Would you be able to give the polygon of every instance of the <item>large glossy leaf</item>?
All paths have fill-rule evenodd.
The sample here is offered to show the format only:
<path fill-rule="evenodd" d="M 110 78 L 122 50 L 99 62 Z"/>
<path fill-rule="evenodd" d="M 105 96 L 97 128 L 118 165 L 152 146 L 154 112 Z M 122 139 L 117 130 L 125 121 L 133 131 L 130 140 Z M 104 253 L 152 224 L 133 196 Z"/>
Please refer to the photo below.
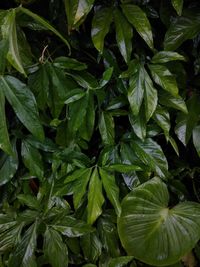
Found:
<path fill-rule="evenodd" d="M 93 42 L 96 49 L 101 53 L 103 52 L 104 44 L 104 39 L 107 34 L 109 31 L 110 25 L 112 20 L 112 16 L 113 10 L 110 8 L 103 8 L 98 10 L 97 11 L 93 18 L 92 25 L 92 29 L 91 33 Z"/>
<path fill-rule="evenodd" d="M 9 136 L 7 126 L 5 110 L 5 97 L 3 92 L 1 88 L 0 90 L 0 148 L 6 152 L 7 153 L 11 155 L 12 153 L 12 147 L 11 145 Z"/>
<path fill-rule="evenodd" d="M 129 254 L 142 261 L 148 264 L 156 266 L 166 266 L 178 262 L 181 257 L 183 256 L 193 248 L 200 237 L 200 205 L 193 202 L 189 202 L 181 203 L 172 208 L 168 208 L 169 194 L 166 185 L 158 178 L 153 178 L 153 179 L 143 184 L 135 189 L 129 194 L 125 198 L 122 203 L 122 213 L 118 220 L 118 229 L 120 238 L 124 247 Z"/>
<path fill-rule="evenodd" d="M 167 138 L 169 137 L 170 123 L 170 116 L 168 111 L 163 108 L 159 106 L 158 106 L 153 116 L 153 118 L 156 122 L 162 129 L 164 132 L 164 133 Z"/>
<path fill-rule="evenodd" d="M 127 266 L 127 264 L 134 258 L 131 256 L 124 256 L 120 257 L 111 259 L 109 263 L 109 267 L 120 267 Z"/>
<path fill-rule="evenodd" d="M 19 119 L 30 132 L 39 139 L 42 140 L 44 139 L 44 134 L 42 126 L 39 120 L 39 116 L 37 108 L 37 105 L 34 96 L 27 86 L 19 80 L 14 77 L 10 76 L 1 76 L 0 81 L 0 85 L 3 90 L 6 97 Z"/>
<path fill-rule="evenodd" d="M 7 14 L 4 20 L 4 22 L 2 28 L 2 32 L 4 37 L 7 41 L 9 46 L 7 54 L 7 58 L 11 65 L 15 68 L 20 72 L 26 76 L 22 61 L 21 57 L 20 57 L 18 40 L 17 39 L 17 33 L 15 17 L 16 17 L 16 9 L 11 9 Z"/>
<path fill-rule="evenodd" d="M 178 48 L 182 43 L 188 39 L 192 39 L 193 38 L 199 33 L 200 23 L 200 13 L 198 9 L 189 9 L 180 17 L 176 17 L 178 18 L 174 19 L 166 33 L 165 37 L 164 46 L 165 50 L 174 50 Z"/>
<path fill-rule="evenodd" d="M 12 155 L 9 155 L 5 154 L 1 155 L 0 162 L 0 185 L 3 185 L 9 182 L 14 176 L 18 168 L 18 156 L 16 148 L 16 144 L 14 140 L 12 143 L 12 151 L 13 151 Z"/>
<path fill-rule="evenodd" d="M 188 113 L 187 107 L 183 99 L 179 95 L 175 96 L 174 96 L 169 93 L 165 91 L 160 91 L 159 94 L 159 102 L 163 105 L 167 107 L 173 108 L 181 111 L 186 114 Z"/>
<path fill-rule="evenodd" d="M 117 215 L 119 216 L 121 212 L 121 208 L 119 198 L 119 188 L 116 183 L 115 178 L 115 176 L 111 173 L 107 171 L 102 168 L 99 169 L 100 174 L 104 189 L 106 192 L 108 198 L 114 207 Z"/>
<path fill-rule="evenodd" d="M 38 15 L 34 13 L 28 9 L 25 8 L 21 6 L 17 9 L 20 11 L 33 19 L 38 23 L 40 24 L 48 30 L 52 32 L 62 40 L 67 46 L 70 52 L 70 47 L 69 43 L 55 28 L 46 20 Z"/>
<path fill-rule="evenodd" d="M 44 234 L 44 243 L 43 247 L 44 251 L 44 254 L 48 261 L 48 263 L 50 263 L 52 267 L 67 267 L 68 265 L 68 252 L 66 244 L 62 241 L 62 237 L 61 236 L 58 232 L 54 230 L 49 227 L 48 226 Z"/>
<path fill-rule="evenodd" d="M 125 61 L 128 63 L 130 59 L 132 50 L 132 35 L 133 37 L 132 29 L 130 25 L 120 10 L 116 9 L 114 12 L 114 19 L 116 30 L 116 37 L 118 46 L 121 53 Z"/>
<path fill-rule="evenodd" d="M 200 125 L 197 125 L 193 130 L 192 134 L 193 142 L 194 145 L 199 156 L 200 158 L 200 137 L 199 139 L 200 135 Z"/>
<path fill-rule="evenodd" d="M 160 86 L 165 90 L 169 92 L 174 96 L 177 96 L 178 94 L 178 89 L 175 77 L 172 74 L 165 66 L 161 65 L 149 65 L 149 66 L 151 73 L 152 76 L 155 82 L 156 83 Z"/>
<path fill-rule="evenodd" d="M 159 64 L 166 63 L 172 61 L 176 61 L 178 60 L 185 61 L 185 60 L 184 56 L 183 56 L 176 52 L 168 51 L 161 51 L 157 53 L 153 56 L 153 57 L 151 62 L 155 64 Z"/>
<path fill-rule="evenodd" d="M 129 22 L 134 26 L 136 30 L 141 36 L 145 41 L 152 50 L 154 46 L 153 43 L 153 38 L 151 28 L 151 26 L 147 17 L 145 13 L 139 6 L 131 4 L 126 4 L 128 5 L 122 5 L 122 9 Z"/>
<path fill-rule="evenodd" d="M 145 139 L 146 135 L 146 118 L 144 108 L 144 104 L 140 110 L 139 114 L 135 116 L 133 114 L 129 114 L 129 120 L 131 125 L 133 129 L 133 130 L 137 136 L 138 137 L 143 140 Z"/>
<path fill-rule="evenodd" d="M 139 141 L 132 141 L 131 144 L 135 153 L 140 160 L 146 165 L 150 167 L 150 169 L 156 173 L 161 177 L 165 178 L 167 174 L 168 166 L 167 160 L 161 148 L 156 142 L 149 138 L 146 138 L 144 142 L 137 140 Z"/>
<path fill-rule="evenodd" d="M 8 266 L 10 267 L 14 266 L 19 267 L 35 267 L 37 266 L 34 253 L 35 251 L 36 246 L 36 242 L 37 232 L 36 234 L 38 224 L 35 221 L 35 223 L 31 225 L 25 233 L 19 244 L 17 245 L 15 250 L 14 250 L 9 262 Z"/>
<path fill-rule="evenodd" d="M 102 206 L 104 202 L 104 199 L 102 191 L 102 183 L 99 176 L 98 170 L 99 169 L 95 168 L 90 179 L 88 195 L 87 217 L 87 222 L 92 225 L 101 214 L 102 212 Z"/>

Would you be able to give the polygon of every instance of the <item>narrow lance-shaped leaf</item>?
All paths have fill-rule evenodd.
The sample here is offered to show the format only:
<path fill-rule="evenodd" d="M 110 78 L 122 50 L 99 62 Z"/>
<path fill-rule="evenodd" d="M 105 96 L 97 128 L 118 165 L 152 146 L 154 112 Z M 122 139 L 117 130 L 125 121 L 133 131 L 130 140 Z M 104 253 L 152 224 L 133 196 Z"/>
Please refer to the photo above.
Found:
<path fill-rule="evenodd" d="M 171 0 L 173 6 L 179 16 L 181 16 L 182 12 L 182 11 L 184 0 Z"/>
<path fill-rule="evenodd" d="M 87 216 L 87 220 L 89 224 L 93 224 L 100 215 L 101 215 L 102 211 L 102 206 L 104 202 L 104 199 L 102 191 L 102 183 L 100 180 L 98 170 L 99 169 L 95 168 L 90 179 L 89 187 L 88 192 L 88 197 Z"/>
<path fill-rule="evenodd" d="M 124 16 L 119 9 L 116 9 L 114 12 L 114 19 L 116 30 L 116 37 L 118 46 L 121 53 L 126 63 L 128 63 L 131 57 L 132 47 L 132 38 L 133 34 L 132 32 L 132 28 Z"/>
<path fill-rule="evenodd" d="M 146 135 L 146 118 L 145 113 L 144 106 L 143 104 L 140 110 L 138 115 L 136 116 L 132 115 L 134 114 L 129 114 L 129 121 L 131 125 L 133 130 L 137 136 L 138 137 L 143 140 L 145 139 Z"/>
<path fill-rule="evenodd" d="M 134 26 L 136 30 L 144 40 L 151 49 L 154 49 L 152 32 L 150 23 L 145 13 L 139 6 L 131 4 L 123 4 L 122 7 L 123 12 L 127 18 L 130 23 Z"/>
<path fill-rule="evenodd" d="M 117 215 L 119 216 L 121 212 L 121 208 L 119 198 L 119 189 L 115 181 L 115 176 L 111 173 L 107 171 L 102 168 L 99 169 L 99 170 L 102 182 L 108 198 L 114 207 Z"/>
<path fill-rule="evenodd" d="M 114 142 L 114 122 L 113 118 L 110 113 L 106 112 L 102 112 L 100 118 L 99 125 L 99 129 L 103 143 L 106 144 L 113 144 Z"/>
<path fill-rule="evenodd" d="M 1 88 L 0 90 L 0 148 L 3 150 L 7 153 L 11 155 L 13 154 L 12 149 L 9 137 L 7 126 L 5 111 L 5 99 L 4 94 Z"/>
<path fill-rule="evenodd" d="M 12 146 L 12 155 L 8 155 L 4 153 L 5 154 L 1 155 L 0 162 L 0 186 L 5 184 L 9 182 L 14 176 L 18 168 L 18 156 L 16 148 L 16 140 L 14 140 L 11 142 Z"/>
<path fill-rule="evenodd" d="M 168 111 L 163 108 L 159 106 L 158 106 L 153 116 L 153 118 L 156 122 L 162 129 L 163 130 L 165 135 L 167 139 L 169 138 L 170 122 L 170 116 Z"/>
<path fill-rule="evenodd" d="M 110 26 L 112 19 L 112 15 L 113 11 L 112 8 L 103 8 L 99 10 L 98 9 L 93 18 L 92 25 L 92 29 L 91 33 L 93 42 L 96 49 L 101 53 L 103 52 L 104 43 L 104 39 L 107 34 L 109 31 Z"/>
<path fill-rule="evenodd" d="M 10 258 L 8 266 L 10 267 L 14 266 L 19 267 L 37 267 L 37 266 L 34 253 L 35 251 L 36 246 L 36 242 L 37 232 L 36 234 L 37 228 L 37 222 L 35 222 L 35 223 L 31 225 L 25 233 L 21 241 L 16 248 L 13 253 L 12 257 Z"/>
<path fill-rule="evenodd" d="M 50 30 L 52 32 L 62 40 L 67 46 L 70 52 L 70 46 L 68 41 L 56 30 L 53 26 L 49 24 L 50 23 L 38 15 L 29 10 L 25 8 L 20 6 L 19 8 L 18 6 L 18 10 L 34 19 L 36 21 L 43 26 L 48 30 Z"/>
<path fill-rule="evenodd" d="M 44 235 L 44 243 L 43 247 L 45 258 L 47 259 L 48 263 L 50 263 L 52 267 L 67 267 L 68 265 L 68 252 L 66 244 L 63 241 L 61 236 L 58 232 L 53 229 L 49 227 L 47 227 L 45 232 Z"/>
<path fill-rule="evenodd" d="M 7 40 L 8 44 L 8 47 L 7 58 L 11 65 L 18 70 L 18 71 L 26 76 L 22 61 L 20 55 L 19 50 L 19 46 L 17 38 L 16 19 L 16 9 L 11 9 L 7 14 L 4 20 L 4 22 L 2 28 L 3 37 Z"/>
<path fill-rule="evenodd" d="M 187 60 L 183 56 L 176 52 L 168 51 L 161 51 L 157 53 L 156 53 L 153 57 L 151 61 L 154 64 L 161 64 L 166 63 L 171 61 L 175 61 L 179 60 L 183 61 Z"/>
<path fill-rule="evenodd" d="M 37 108 L 37 105 L 34 96 L 27 86 L 19 80 L 11 76 L 4 76 L 6 77 L 1 76 L 0 81 L 0 85 L 3 90 L 6 97 L 19 119 L 30 132 L 39 139 L 42 140 L 44 139 L 44 135 L 43 128 L 39 120 L 39 116 Z"/>

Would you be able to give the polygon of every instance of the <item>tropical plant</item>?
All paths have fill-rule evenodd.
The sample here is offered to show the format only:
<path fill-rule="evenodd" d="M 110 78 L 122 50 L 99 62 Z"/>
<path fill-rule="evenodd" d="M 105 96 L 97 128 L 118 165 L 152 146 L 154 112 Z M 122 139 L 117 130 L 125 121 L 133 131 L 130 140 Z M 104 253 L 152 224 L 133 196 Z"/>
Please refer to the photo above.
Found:
<path fill-rule="evenodd" d="M 100 267 L 119 267 L 124 266 L 137 267 L 154 266 L 193 267 L 200 265 L 200 185 L 199 181 L 200 169 L 200 45 L 200 3 L 196 0 L 113 0 L 109 1 L 89 0 L 53 0 L 49 1 L 29 0 L 9 0 L 0 2 L 0 184 L 1 188 L 0 205 L 0 267 L 65 267 L 69 266 Z"/>

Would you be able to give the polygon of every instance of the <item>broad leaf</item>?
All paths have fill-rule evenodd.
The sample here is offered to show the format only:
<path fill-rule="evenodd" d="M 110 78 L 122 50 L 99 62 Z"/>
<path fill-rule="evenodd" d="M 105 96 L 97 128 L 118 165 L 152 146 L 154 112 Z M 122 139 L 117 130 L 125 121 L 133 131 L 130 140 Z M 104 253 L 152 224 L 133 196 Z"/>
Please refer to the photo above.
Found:
<path fill-rule="evenodd" d="M 113 67 L 110 67 L 104 71 L 103 76 L 99 83 L 99 87 L 101 88 L 105 86 L 110 80 L 112 76 L 113 72 Z"/>
<path fill-rule="evenodd" d="M 67 104 L 73 103 L 74 102 L 80 99 L 85 96 L 85 91 L 84 91 L 81 89 L 77 88 L 77 89 L 72 90 L 67 93 L 66 95 L 66 99 L 64 103 Z"/>
<path fill-rule="evenodd" d="M 99 129 L 103 143 L 106 144 L 113 144 L 114 142 L 114 122 L 113 117 L 109 114 L 111 113 L 103 112 L 102 111 L 100 118 L 99 125 Z"/>
<path fill-rule="evenodd" d="M 140 110 L 139 114 L 136 116 L 132 115 L 134 114 L 129 114 L 129 119 L 131 126 L 132 126 L 133 130 L 137 136 L 138 137 L 143 140 L 145 139 L 146 135 L 146 118 L 144 108 L 144 106 L 142 106 L 142 108 Z"/>
<path fill-rule="evenodd" d="M 31 225 L 25 233 L 19 244 L 16 247 L 9 261 L 8 267 L 9 266 L 10 267 L 14 266 L 19 267 L 35 267 L 37 266 L 34 253 L 35 252 L 36 244 L 36 238 L 37 224 L 35 221 L 35 223 Z"/>
<path fill-rule="evenodd" d="M 3 92 L 1 88 L 0 90 L 0 148 L 7 153 L 11 155 L 12 155 L 12 147 L 10 141 L 9 135 L 7 127 L 6 117 L 5 110 L 5 97 Z"/>
<path fill-rule="evenodd" d="M 153 116 L 154 121 L 161 127 L 164 132 L 165 136 L 168 138 L 169 138 L 170 122 L 170 116 L 168 111 L 159 106 L 158 106 Z"/>
<path fill-rule="evenodd" d="M 108 198 L 114 207 L 117 215 L 119 216 L 121 212 L 121 208 L 119 198 L 119 189 L 117 185 L 115 180 L 115 176 L 111 173 L 107 171 L 102 168 L 99 169 L 100 174 L 104 189 L 106 192 Z"/>
<path fill-rule="evenodd" d="M 192 133 L 193 143 L 200 158 L 200 137 L 199 139 L 200 135 L 200 125 L 198 125 L 193 129 Z"/>
<path fill-rule="evenodd" d="M 178 89 L 175 77 L 172 74 L 164 65 L 149 65 L 149 66 L 151 73 L 152 76 L 155 82 L 156 83 L 160 86 L 165 90 L 169 92 L 174 96 L 176 97 L 178 94 Z"/>
<path fill-rule="evenodd" d="M 111 259 L 109 263 L 109 267 L 120 267 L 127 266 L 127 264 L 134 258 L 131 256 L 122 256 L 120 257 Z"/>
<path fill-rule="evenodd" d="M 167 107 L 173 108 L 181 111 L 186 114 L 188 113 L 187 107 L 184 101 L 179 95 L 175 96 L 174 96 L 169 93 L 165 91 L 160 91 L 159 94 L 159 102 L 163 105 Z"/>
<path fill-rule="evenodd" d="M 130 25 L 124 16 L 119 9 L 116 9 L 114 12 L 114 19 L 116 30 L 116 37 L 118 46 L 121 53 L 126 63 L 128 63 L 131 57 L 132 47 L 132 35 L 133 37 L 132 29 Z"/>
<path fill-rule="evenodd" d="M 147 17 L 145 13 L 139 6 L 131 4 L 126 4 L 128 5 L 122 5 L 122 9 L 129 22 L 134 26 L 136 30 L 141 36 L 150 48 L 153 49 L 154 47 L 153 42 L 153 38 L 152 33 L 151 26 Z"/>
<path fill-rule="evenodd" d="M 128 254 L 148 264 L 156 266 L 166 266 L 177 262 L 183 256 L 193 248 L 200 237 L 200 205 L 193 202 L 187 202 L 181 203 L 172 208 L 168 208 L 169 194 L 166 185 L 158 178 L 153 178 L 153 179 L 143 184 L 135 189 L 129 194 L 125 198 L 122 203 L 122 213 L 118 220 L 118 230 L 121 241 Z"/>
<path fill-rule="evenodd" d="M 166 158 L 160 146 L 150 138 L 146 138 L 144 142 L 139 141 L 133 141 L 132 140 L 131 145 L 135 153 L 140 160 L 146 165 L 150 167 L 150 169 L 163 178 L 166 178 L 167 175 L 168 165 Z"/>
<path fill-rule="evenodd" d="M 188 10 L 184 12 L 183 16 L 175 18 L 171 24 L 165 36 L 164 46 L 165 50 L 174 50 L 178 48 L 182 43 L 188 39 L 192 39 L 193 38 L 199 33 L 200 23 L 200 13 L 198 9 L 188 9 Z"/>
<path fill-rule="evenodd" d="M 49 227 L 47 227 L 45 232 L 44 235 L 44 244 L 43 246 L 44 254 L 48 262 L 49 263 L 50 263 L 52 267 L 67 267 L 68 265 L 68 252 L 66 244 L 62 241 L 62 237 L 61 236 L 58 232 L 54 230 Z"/>
<path fill-rule="evenodd" d="M 102 245 L 100 240 L 97 234 L 98 233 L 92 233 L 82 236 L 80 242 L 85 258 L 89 259 L 89 261 L 94 262 L 96 262 L 98 258 L 101 254 L 102 250 Z"/>
<path fill-rule="evenodd" d="M 103 52 L 104 44 L 104 39 L 107 34 L 109 31 L 110 25 L 112 20 L 112 16 L 113 10 L 110 8 L 103 8 L 98 10 L 97 10 L 93 18 L 92 24 L 92 28 L 91 33 L 92 38 L 95 48 L 101 53 Z"/>
<path fill-rule="evenodd" d="M 171 0 L 173 6 L 179 16 L 181 16 L 182 12 L 182 11 L 184 0 Z"/>
<path fill-rule="evenodd" d="M 87 65 L 84 63 L 80 62 L 77 60 L 76 59 L 62 56 L 60 57 L 58 57 L 54 60 L 53 65 L 58 68 L 70 70 L 75 70 L 79 71 L 87 69 Z"/>
<path fill-rule="evenodd" d="M 6 97 L 19 119 L 30 132 L 39 139 L 42 140 L 44 139 L 44 134 L 42 126 L 39 120 L 39 116 L 36 103 L 34 96 L 27 86 L 19 80 L 11 76 L 4 76 L 6 77 L 1 76 L 0 81 L 0 85 L 3 90 Z"/>
<path fill-rule="evenodd" d="M 98 170 L 99 169 L 95 168 L 90 179 L 89 187 L 88 192 L 88 197 L 87 216 L 87 222 L 92 225 L 101 214 L 102 212 L 102 206 L 104 202 L 104 198 L 102 192 L 102 183 L 100 180 Z"/>

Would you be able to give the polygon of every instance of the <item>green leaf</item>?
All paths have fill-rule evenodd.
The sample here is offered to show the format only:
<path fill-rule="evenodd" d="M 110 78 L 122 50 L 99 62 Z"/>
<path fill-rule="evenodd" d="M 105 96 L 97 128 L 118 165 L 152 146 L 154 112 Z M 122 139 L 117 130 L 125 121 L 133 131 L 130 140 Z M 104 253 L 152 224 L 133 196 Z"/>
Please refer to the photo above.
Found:
<path fill-rule="evenodd" d="M 69 32 L 70 31 L 74 29 L 72 28 L 76 28 L 83 22 L 87 15 L 89 13 L 93 6 L 94 0 L 65 0 L 64 3 L 65 3 L 65 7 L 68 23 Z"/>
<path fill-rule="evenodd" d="M 84 257 L 87 259 L 92 262 L 96 262 L 101 254 L 102 250 L 102 245 L 97 233 L 94 232 L 83 236 L 80 241 L 81 247 L 83 251 Z"/>
<path fill-rule="evenodd" d="M 91 138 L 94 130 L 95 120 L 95 111 L 94 98 L 92 94 L 90 92 L 89 94 L 88 104 L 87 106 L 85 119 L 84 119 L 80 128 L 80 133 L 79 133 L 82 138 L 87 141 L 90 141 Z"/>
<path fill-rule="evenodd" d="M 66 95 L 66 99 L 64 103 L 67 104 L 73 103 L 74 102 L 80 99 L 85 96 L 85 91 L 84 91 L 81 89 L 77 88 L 77 89 L 72 90 L 67 93 Z"/>
<path fill-rule="evenodd" d="M 13 151 L 12 152 L 12 147 L 10 141 L 9 135 L 7 127 L 6 117 L 5 110 L 5 98 L 4 94 L 2 90 L 0 90 L 0 148 L 5 152 L 11 155 L 12 155 Z"/>
<path fill-rule="evenodd" d="M 132 29 L 130 25 L 124 16 L 119 9 L 115 9 L 114 14 L 114 19 L 116 30 L 116 38 L 119 49 L 126 63 L 127 63 L 130 61 L 132 49 L 132 40 L 133 34 Z"/>
<path fill-rule="evenodd" d="M 199 96 L 195 95 L 194 95 L 187 101 L 188 113 L 188 114 L 179 113 L 179 114 L 176 119 L 176 124 L 175 131 L 180 141 L 186 146 L 191 138 L 192 132 L 194 128 L 197 124 L 198 120 L 199 120 L 200 108 L 199 102 L 200 100 Z"/>
<path fill-rule="evenodd" d="M 173 6 L 179 16 L 181 16 L 182 12 L 182 11 L 184 0 L 171 0 Z"/>
<path fill-rule="evenodd" d="M 121 6 L 124 14 L 127 18 L 130 23 L 134 26 L 136 30 L 144 40 L 151 49 L 154 49 L 152 32 L 150 23 L 145 13 L 139 6 L 131 4 L 125 4 Z"/>
<path fill-rule="evenodd" d="M 109 171 L 109 170 L 112 171 L 116 171 L 121 173 L 125 173 L 135 171 L 141 171 L 141 168 L 139 166 L 127 164 L 112 164 L 108 166 L 103 167 L 106 169 Z"/>
<path fill-rule="evenodd" d="M 116 183 L 115 178 L 115 176 L 111 173 L 107 171 L 102 168 L 99 168 L 99 170 L 100 174 L 104 189 L 106 192 L 108 198 L 114 207 L 115 209 L 116 214 L 119 216 L 121 212 L 121 207 L 119 199 L 119 188 Z"/>
<path fill-rule="evenodd" d="M 10 155 L 5 154 L 1 155 L 0 164 L 0 185 L 3 185 L 9 182 L 14 176 L 18 168 L 18 156 L 16 148 L 16 141 L 12 142 L 12 149 L 13 153 L 14 154 Z"/>
<path fill-rule="evenodd" d="M 123 246 L 129 255 L 133 256 L 141 261 L 154 266 L 166 266 L 177 262 L 183 256 L 193 248 L 200 237 L 200 205 L 193 202 L 184 202 L 179 204 L 172 208 L 168 208 L 169 194 L 166 185 L 158 178 L 154 178 L 149 181 L 139 186 L 126 196 L 122 203 L 122 213 L 118 220 L 118 231 Z"/>
<path fill-rule="evenodd" d="M 87 112 L 88 100 L 89 95 L 87 92 L 83 97 L 75 102 L 71 103 L 69 109 L 69 124 L 68 122 L 69 127 L 73 133 L 75 133 L 79 130 L 81 126 L 83 121 L 85 118 Z"/>
<path fill-rule="evenodd" d="M 170 117 L 169 112 L 165 109 L 159 106 L 158 106 L 153 116 L 154 121 L 161 127 L 164 132 L 165 135 L 167 139 L 169 138 L 170 122 Z"/>
<path fill-rule="evenodd" d="M 39 120 L 39 116 L 36 103 L 34 96 L 27 86 L 19 80 L 11 76 L 1 76 L 0 79 L 0 85 L 3 90 L 6 97 L 13 109 L 20 120 L 29 131 L 36 137 L 40 140 L 44 140 L 44 132 L 41 124 Z"/>
<path fill-rule="evenodd" d="M 28 194 L 19 194 L 17 197 L 17 198 L 21 204 L 25 205 L 32 209 L 39 210 L 40 208 L 40 204 L 36 197 Z"/>
<path fill-rule="evenodd" d="M 104 199 L 102 191 L 102 184 L 99 177 L 98 169 L 96 168 L 95 168 L 90 179 L 89 187 L 88 192 L 88 197 L 87 216 L 87 222 L 92 225 L 101 214 L 102 212 L 102 206 L 104 202 Z"/>
<path fill-rule="evenodd" d="M 200 135 L 200 125 L 198 125 L 195 127 L 194 128 L 192 132 L 193 143 L 200 158 L 200 137 L 199 139 Z"/>
<path fill-rule="evenodd" d="M 43 26 L 48 30 L 52 32 L 64 42 L 67 46 L 70 52 L 70 47 L 69 43 L 55 28 L 49 24 L 50 23 L 38 15 L 32 12 L 28 9 L 25 8 L 21 6 L 17 8 L 19 9 L 18 10 L 27 15 Z"/>
<path fill-rule="evenodd" d="M 138 141 L 140 140 L 136 141 L 136 140 L 131 142 L 131 145 L 135 153 L 140 160 L 146 165 L 150 167 L 150 169 L 163 178 L 166 178 L 168 167 L 167 159 L 166 158 L 160 146 L 150 138 L 146 138 L 144 142 Z"/>
<path fill-rule="evenodd" d="M 103 8 L 98 10 L 97 10 L 93 18 L 92 24 L 92 28 L 91 32 L 92 40 L 96 49 L 101 53 L 103 53 L 104 43 L 104 39 L 107 34 L 109 31 L 110 25 L 112 21 L 112 15 L 113 11 L 112 8 Z"/>
<path fill-rule="evenodd" d="M 31 225 L 25 233 L 20 242 L 16 247 L 9 261 L 9 262 L 8 266 L 11 267 L 15 266 L 18 267 L 37 267 L 37 266 L 34 253 L 35 251 L 36 245 L 36 241 L 37 233 L 36 233 L 38 225 L 36 221 L 35 223 Z"/>
<path fill-rule="evenodd" d="M 186 114 L 188 113 L 187 107 L 184 101 L 179 95 L 175 96 L 173 96 L 169 93 L 165 91 L 160 91 L 159 94 L 159 102 L 163 105 L 167 107 L 170 107 L 181 111 Z"/>
<path fill-rule="evenodd" d="M 144 106 L 142 106 L 142 108 L 140 110 L 139 114 L 136 116 L 135 117 L 132 113 L 130 114 L 129 115 L 129 120 L 133 130 L 137 136 L 138 137 L 143 140 L 145 139 L 146 135 L 146 119 L 145 115 Z"/>
<path fill-rule="evenodd" d="M 47 102 L 49 94 L 49 81 L 47 69 L 47 65 L 46 64 L 42 64 L 39 69 L 39 70 L 32 74 L 28 76 L 28 85 L 34 94 L 37 101 L 38 107 L 42 110 L 44 110 L 47 104 Z"/>
<path fill-rule="evenodd" d="M 0 41 L 0 59 L 1 57 L 0 66 L 0 74 L 3 75 L 6 67 L 6 56 L 8 52 L 9 46 L 8 41 L 5 39 L 4 39 Z"/>
<path fill-rule="evenodd" d="M 110 144 L 110 145 L 114 144 L 114 136 L 115 132 L 114 131 L 114 122 L 113 118 L 110 113 L 106 112 L 102 112 L 100 118 L 99 125 L 99 129 L 103 143 L 106 144 Z"/>
<path fill-rule="evenodd" d="M 172 74 L 164 65 L 149 65 L 149 66 L 151 73 L 152 76 L 155 82 L 156 83 L 160 86 L 165 90 L 172 94 L 172 95 L 176 97 L 178 94 L 178 89 L 175 77 Z"/>
<path fill-rule="evenodd" d="M 21 149 L 21 153 L 24 164 L 29 170 L 30 174 L 37 177 L 42 180 L 44 175 L 44 168 L 41 155 L 37 149 L 30 145 L 30 143 L 23 139 Z"/>
<path fill-rule="evenodd" d="M 49 265 L 50 263 L 52 267 L 67 267 L 68 265 L 68 252 L 66 244 L 62 241 L 62 237 L 61 236 L 58 232 L 54 230 L 49 227 L 47 227 L 45 232 L 44 235 L 44 243 L 43 248 L 45 257 L 48 261 Z"/>
<path fill-rule="evenodd" d="M 105 86 L 110 80 L 112 76 L 113 72 L 113 67 L 110 67 L 104 71 L 102 79 L 100 80 L 99 87 L 101 88 Z"/>
<path fill-rule="evenodd" d="M 59 232 L 68 237 L 79 237 L 85 234 L 89 233 L 93 231 L 93 229 L 91 226 L 87 224 L 83 221 L 78 220 L 70 216 L 61 217 L 59 219 L 54 222 L 54 224 L 49 224 L 53 229 Z"/>
<path fill-rule="evenodd" d="M 2 27 L 2 32 L 4 37 L 7 41 L 9 46 L 7 54 L 7 58 L 11 65 L 18 70 L 18 71 L 26 76 L 26 74 L 23 65 L 22 60 L 20 56 L 19 50 L 19 46 L 17 38 L 16 19 L 16 9 L 10 9 L 6 16 L 4 20 L 4 23 Z"/>
<path fill-rule="evenodd" d="M 185 57 L 176 52 L 168 51 L 161 51 L 157 53 L 153 56 L 153 57 L 151 61 L 154 64 L 161 64 L 166 63 L 171 61 L 175 61 L 179 60 L 184 61 L 186 60 Z"/>
<path fill-rule="evenodd" d="M 120 267 L 127 266 L 127 264 L 134 258 L 131 256 L 122 256 L 120 257 L 111 259 L 109 263 L 109 267 Z"/>
<path fill-rule="evenodd" d="M 145 109 L 146 121 L 150 121 L 149 120 L 152 116 L 156 108 L 158 99 L 157 92 L 158 91 L 154 88 L 153 83 L 151 79 L 145 69 L 143 69 L 144 75 L 144 97 Z"/>
<path fill-rule="evenodd" d="M 87 65 L 84 63 L 80 62 L 77 60 L 76 59 L 62 56 L 61 56 L 59 57 L 58 57 L 53 61 L 53 65 L 58 68 L 70 70 L 75 70 L 79 71 L 87 69 Z"/>
<path fill-rule="evenodd" d="M 191 39 L 195 37 L 199 32 L 200 24 L 200 14 L 199 10 L 194 8 L 195 9 L 188 9 L 188 10 L 184 12 L 183 16 L 175 18 L 171 24 L 167 32 L 166 33 L 164 43 L 164 49 L 167 50 L 175 50 L 184 42 L 189 39 Z"/>
<path fill-rule="evenodd" d="M 139 63 L 138 63 L 134 65 L 133 73 L 132 71 L 131 76 L 129 84 L 128 95 L 128 99 L 130 104 L 131 110 L 134 116 L 137 116 L 139 112 L 143 100 L 144 92 L 144 70 Z"/>

